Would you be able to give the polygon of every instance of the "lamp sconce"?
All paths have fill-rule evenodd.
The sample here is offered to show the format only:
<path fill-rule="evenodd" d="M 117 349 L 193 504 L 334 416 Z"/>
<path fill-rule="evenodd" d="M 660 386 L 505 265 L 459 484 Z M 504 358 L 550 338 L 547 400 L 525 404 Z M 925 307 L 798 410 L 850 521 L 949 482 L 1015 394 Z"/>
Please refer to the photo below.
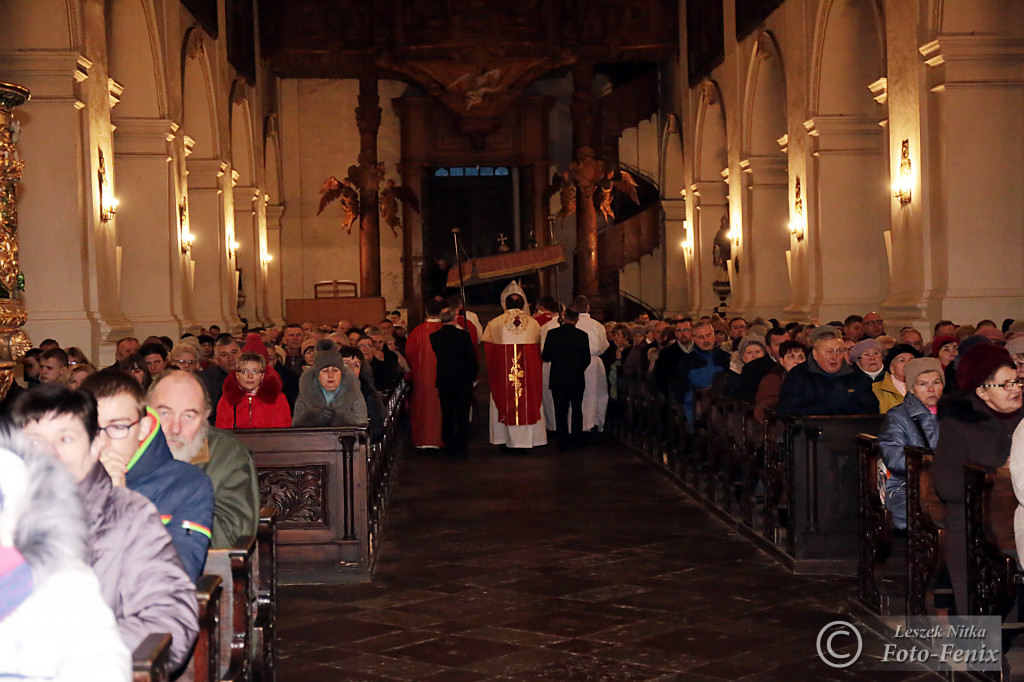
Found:
<path fill-rule="evenodd" d="M 805 224 L 802 199 L 800 178 L 797 176 L 795 186 L 794 216 L 789 225 L 790 234 L 798 241 L 803 241 L 805 234 Z"/>
<path fill-rule="evenodd" d="M 903 139 L 901 149 L 901 155 L 899 177 L 893 186 L 894 196 L 902 206 L 911 202 L 912 198 L 912 187 L 913 183 L 911 162 L 909 151 L 909 139 Z"/>
<path fill-rule="evenodd" d="M 273 259 L 273 255 L 266 251 L 262 249 L 260 259 L 261 263 L 264 267 L 268 266 Z"/>
<path fill-rule="evenodd" d="M 187 197 L 183 197 L 182 202 L 179 206 L 179 231 L 181 254 L 189 254 L 194 240 L 194 236 L 189 229 L 189 212 L 188 208 Z"/>
<path fill-rule="evenodd" d="M 740 243 L 741 232 L 741 228 L 737 225 L 733 225 L 728 232 L 727 237 L 730 241 L 733 247 L 738 247 Z"/>
<path fill-rule="evenodd" d="M 684 220 L 683 223 L 684 238 L 681 242 L 681 247 L 686 257 L 692 257 L 694 249 L 693 237 L 689 229 L 688 222 Z"/>
<path fill-rule="evenodd" d="M 230 254 L 232 258 L 237 258 L 237 252 L 241 245 L 235 240 L 233 238 L 229 245 Z"/>
<path fill-rule="evenodd" d="M 105 167 L 105 160 L 102 150 L 99 150 L 98 176 L 100 215 L 101 221 L 108 222 L 114 218 L 118 204 L 118 200 L 113 195 L 108 184 Z"/>

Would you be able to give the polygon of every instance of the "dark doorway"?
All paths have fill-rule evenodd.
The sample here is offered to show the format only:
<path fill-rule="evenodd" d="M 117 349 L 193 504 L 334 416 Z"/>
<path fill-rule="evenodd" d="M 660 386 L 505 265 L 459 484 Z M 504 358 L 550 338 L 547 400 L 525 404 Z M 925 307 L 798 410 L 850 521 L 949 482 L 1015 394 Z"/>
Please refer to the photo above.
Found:
<path fill-rule="evenodd" d="M 456 262 L 451 228 L 459 228 L 460 245 L 470 259 L 498 253 L 502 235 L 510 251 L 515 249 L 517 190 L 513 175 L 514 169 L 502 167 L 434 168 L 429 177 L 424 204 L 424 253 L 430 266 L 435 258 L 442 257 L 452 265 Z M 477 285 L 466 288 L 467 299 L 470 304 L 495 304 L 506 282 Z"/>

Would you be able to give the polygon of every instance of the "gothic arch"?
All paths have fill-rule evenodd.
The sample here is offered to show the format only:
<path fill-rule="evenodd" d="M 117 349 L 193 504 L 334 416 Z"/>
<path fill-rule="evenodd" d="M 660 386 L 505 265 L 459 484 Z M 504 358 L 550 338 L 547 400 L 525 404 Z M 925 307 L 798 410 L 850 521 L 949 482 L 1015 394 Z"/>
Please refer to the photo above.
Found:
<path fill-rule="evenodd" d="M 212 159 L 220 157 L 219 130 L 220 130 L 215 83 L 203 32 L 197 26 L 187 30 L 183 44 L 181 70 L 182 74 L 183 130 L 194 142 L 192 156 L 196 158 Z"/>
<path fill-rule="evenodd" d="M 877 115 L 879 111 L 869 95 L 868 86 L 884 75 L 886 62 L 884 17 L 876 2 L 859 0 L 824 0 L 819 8 L 816 24 L 810 76 L 810 110 L 813 115 Z"/>
<path fill-rule="evenodd" d="M 230 98 L 230 115 L 229 124 L 230 128 L 231 158 L 232 167 L 238 174 L 238 186 L 254 186 L 258 184 L 258 177 L 255 162 L 255 138 L 253 131 L 251 109 L 248 97 L 246 84 L 243 80 L 239 79 L 233 83 Z"/>
<path fill-rule="evenodd" d="M 125 88 L 125 93 L 115 111 L 118 117 L 146 118 L 166 118 L 168 113 L 164 57 L 152 0 L 108 0 L 107 24 L 108 74 Z"/>
<path fill-rule="evenodd" d="M 77 0 L 3 0 L 0 4 L 0 43 L 5 51 L 30 50 L 43 50 L 66 51 L 80 49 L 80 19 Z"/>
<path fill-rule="evenodd" d="M 721 172 L 728 166 L 727 136 L 726 131 L 726 117 L 721 92 L 714 80 L 708 80 L 703 83 L 701 97 L 696 120 L 695 141 L 693 177 L 697 182 L 721 181 Z"/>
<path fill-rule="evenodd" d="M 675 200 L 680 198 L 685 188 L 684 159 L 678 117 L 674 114 L 668 114 L 661 136 L 659 167 L 660 171 L 659 184 L 664 198 Z"/>
<path fill-rule="evenodd" d="M 777 140 L 787 133 L 786 92 L 784 69 L 779 48 L 774 36 L 769 31 L 762 31 L 757 36 L 751 56 L 746 83 L 742 121 L 742 148 L 745 156 L 763 156 L 776 155 L 780 152 Z"/>

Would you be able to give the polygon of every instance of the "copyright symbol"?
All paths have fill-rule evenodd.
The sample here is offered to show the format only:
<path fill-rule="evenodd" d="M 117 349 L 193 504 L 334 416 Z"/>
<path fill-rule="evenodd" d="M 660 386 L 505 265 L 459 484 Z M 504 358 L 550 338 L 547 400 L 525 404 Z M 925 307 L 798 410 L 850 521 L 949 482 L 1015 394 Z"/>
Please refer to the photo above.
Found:
<path fill-rule="evenodd" d="M 845 668 L 856 662 L 862 653 L 863 643 L 860 633 L 853 625 L 845 621 L 834 621 L 827 624 L 819 631 L 816 642 L 816 647 L 818 655 L 825 664 L 834 668 Z M 842 647 L 851 635 L 856 641 L 856 651 L 852 653 L 843 653 L 835 650 L 835 647 Z"/>

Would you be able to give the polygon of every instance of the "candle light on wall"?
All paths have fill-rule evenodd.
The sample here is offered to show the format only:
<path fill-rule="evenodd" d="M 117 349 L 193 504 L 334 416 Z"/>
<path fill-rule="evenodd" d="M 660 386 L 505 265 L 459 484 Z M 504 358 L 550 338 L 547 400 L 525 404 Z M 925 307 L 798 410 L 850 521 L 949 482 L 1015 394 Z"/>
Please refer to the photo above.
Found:
<path fill-rule="evenodd" d="M 903 139 L 901 147 L 901 155 L 899 175 L 893 186 L 894 197 L 903 205 L 910 203 L 912 199 L 912 193 L 913 179 L 909 148 L 909 139 Z"/>
<path fill-rule="evenodd" d="M 805 225 L 800 178 L 797 176 L 795 184 L 795 193 L 793 218 L 790 222 L 789 227 L 790 234 L 799 241 L 803 240 L 805 233 Z"/>

